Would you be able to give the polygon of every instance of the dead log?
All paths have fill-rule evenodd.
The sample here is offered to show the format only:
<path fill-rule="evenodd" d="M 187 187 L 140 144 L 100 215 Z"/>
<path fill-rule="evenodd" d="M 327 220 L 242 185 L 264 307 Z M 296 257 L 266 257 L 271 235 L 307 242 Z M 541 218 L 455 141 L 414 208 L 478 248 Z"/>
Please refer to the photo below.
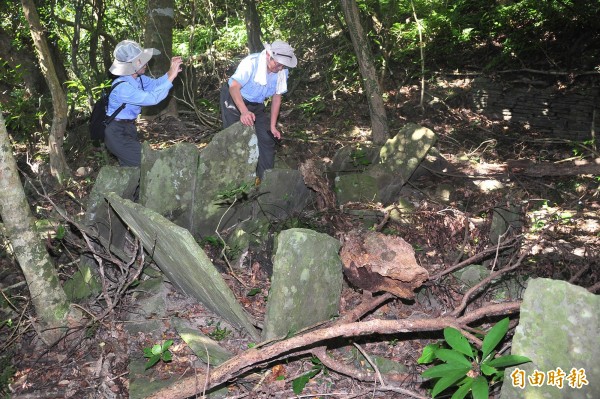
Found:
<path fill-rule="evenodd" d="M 529 160 L 509 160 L 506 164 L 505 169 L 513 174 L 524 175 L 533 177 L 554 176 L 596 175 L 600 174 L 600 157 L 591 161 L 579 160 L 557 164 L 558 163 L 536 163 Z"/>

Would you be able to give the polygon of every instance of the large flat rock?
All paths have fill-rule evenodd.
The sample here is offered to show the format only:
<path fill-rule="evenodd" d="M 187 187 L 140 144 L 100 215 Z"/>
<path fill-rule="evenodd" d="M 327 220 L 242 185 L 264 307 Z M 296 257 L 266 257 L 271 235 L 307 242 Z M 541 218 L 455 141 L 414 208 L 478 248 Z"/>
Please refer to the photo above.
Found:
<path fill-rule="evenodd" d="M 225 319 L 233 325 L 245 330 L 255 340 L 260 336 L 252 324 L 249 316 L 237 301 L 233 293 L 203 250 L 196 242 L 189 231 L 176 225 L 157 213 L 131 201 L 123 199 L 111 192 L 107 197 L 111 206 L 141 241 L 145 249 L 169 279 L 173 283 L 189 296 L 195 298 L 209 309 Z"/>
<path fill-rule="evenodd" d="M 329 319 L 338 314 L 343 279 L 342 264 L 338 253 L 340 246 L 340 241 L 325 234 L 306 229 L 297 228 L 282 231 L 277 238 L 277 246 L 273 264 L 273 274 L 265 318 L 264 340 L 268 340 L 294 334 L 305 328 Z"/>
<path fill-rule="evenodd" d="M 583 288 L 562 281 L 540 278 L 530 280 L 525 292 L 521 309 L 520 322 L 516 329 L 512 345 L 512 353 L 529 357 L 533 361 L 506 370 L 500 399 L 542 398 L 595 399 L 600 398 L 600 296 L 592 294 Z M 532 384 L 530 378 L 543 376 L 544 380 L 538 385 Z M 516 370 L 515 379 L 510 375 Z M 583 384 L 582 377 L 589 383 Z"/>

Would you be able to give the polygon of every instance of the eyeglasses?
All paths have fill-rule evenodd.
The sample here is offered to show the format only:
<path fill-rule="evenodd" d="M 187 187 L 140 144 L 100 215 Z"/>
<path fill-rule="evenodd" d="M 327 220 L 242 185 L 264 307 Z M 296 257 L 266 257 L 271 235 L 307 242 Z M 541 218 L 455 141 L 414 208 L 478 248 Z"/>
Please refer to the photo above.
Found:
<path fill-rule="evenodd" d="M 274 62 L 275 68 L 276 69 L 281 69 L 286 67 L 285 65 L 278 62 L 277 62 L 273 56 L 271 56 L 270 59 Z"/>

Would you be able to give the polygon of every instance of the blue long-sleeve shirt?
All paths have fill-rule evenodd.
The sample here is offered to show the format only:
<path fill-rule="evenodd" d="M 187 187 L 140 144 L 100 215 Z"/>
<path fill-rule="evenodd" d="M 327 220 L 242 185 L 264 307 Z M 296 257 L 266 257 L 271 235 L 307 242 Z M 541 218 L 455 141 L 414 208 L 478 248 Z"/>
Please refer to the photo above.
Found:
<path fill-rule="evenodd" d="M 141 112 L 141 107 L 155 105 L 165 99 L 173 85 L 168 79 L 167 74 L 155 79 L 143 75 L 135 79 L 131 76 L 122 76 L 116 79 L 113 84 L 119 81 L 124 81 L 125 83 L 120 84 L 112 90 L 109 99 L 108 111 L 107 114 L 110 115 L 123 103 L 127 103 L 125 107 L 116 117 L 119 119 L 136 119 Z"/>

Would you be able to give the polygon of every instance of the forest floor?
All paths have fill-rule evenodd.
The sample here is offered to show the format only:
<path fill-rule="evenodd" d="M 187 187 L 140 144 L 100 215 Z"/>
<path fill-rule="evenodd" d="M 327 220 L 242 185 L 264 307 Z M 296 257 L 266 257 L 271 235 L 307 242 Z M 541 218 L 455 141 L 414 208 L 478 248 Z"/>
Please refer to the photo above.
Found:
<path fill-rule="evenodd" d="M 411 182 L 415 211 L 410 223 L 389 222 L 380 231 L 401 237 L 413 246 L 419 264 L 434 275 L 493 246 L 488 239 L 493 208 L 517 204 L 524 213 L 522 230 L 513 232 L 515 250 L 526 255 L 515 274 L 526 277 L 546 277 L 568 281 L 599 292 L 600 272 L 598 262 L 600 245 L 599 226 L 600 197 L 598 176 L 585 175 L 540 177 L 507 173 L 506 163 L 510 160 L 557 162 L 572 158 L 577 143 L 547 140 L 535 132 L 501 122 L 493 122 L 473 113 L 463 104 L 427 103 L 423 110 L 419 106 L 418 87 L 405 87 L 389 94 L 389 117 L 392 133 L 408 122 L 419 123 L 433 130 L 439 137 L 436 147 L 452 168 L 446 172 L 429 174 Z M 3 289 L 0 311 L 0 396 L 19 398 L 129 398 L 128 358 L 138 356 L 155 342 L 143 333 L 131 338 L 125 331 L 123 314 L 136 302 L 127 292 L 118 308 L 96 324 L 93 333 L 69 346 L 60 345 L 46 350 L 40 343 L 32 327 L 27 289 L 17 264 L 11 256 L 4 254 L 0 260 L 0 285 Z M 284 105 L 281 121 L 284 138 L 277 156 L 292 168 L 309 159 L 331 160 L 337 150 L 346 145 L 365 144 L 369 137 L 368 106 L 354 95 L 338 94 L 335 101 L 318 100 L 299 90 Z M 410 395 L 336 373 L 314 364 L 309 357 L 298 356 L 258 367 L 231 384 L 223 398 L 290 398 L 294 397 L 349 398 L 406 398 Z M 371 355 L 385 358 L 405 366 L 401 371 L 385 375 L 387 385 L 399 387 L 419 397 L 428 397 L 427 389 L 419 375 L 426 367 L 416 364 L 423 347 L 442 335 L 417 333 L 388 337 L 359 338 L 353 341 Z M 37 216 L 56 220 L 55 205 L 63 207 L 73 217 L 84 212 L 85 197 L 93 185 L 95 174 L 103 164 L 116 162 L 100 150 L 87 147 L 71 156 L 71 168 L 90 167 L 91 173 L 76 178 L 66 190 L 48 190 L 48 198 L 27 189 Z M 427 286 L 437 298 L 437 305 L 415 301 L 391 300 L 374 310 L 362 319 L 402 319 L 416 316 L 434 318 L 458 307 L 464 292 L 460 281 L 448 274 Z M 183 141 L 204 145 L 215 130 L 200 125 L 191 117 L 167 118 L 140 123 L 140 133 L 157 149 Z M 225 328 L 200 305 L 190 305 L 189 299 L 173 289 L 169 297 L 182 307 L 168 310 L 203 326 L 202 330 L 235 354 L 243 352 L 250 343 L 243 334 Z M 268 275 L 258 261 L 239 269 L 237 277 L 246 286 L 257 287 L 259 295 L 247 296 L 237 279 L 227 278 L 241 303 L 258 319 L 262 319 L 269 287 Z M 163 339 L 173 339 L 173 360 L 168 363 L 161 362 L 146 372 L 157 380 L 187 375 L 200 363 L 172 328 Z M 63 242 L 48 235 L 47 246 L 57 261 L 61 277 L 66 277 L 75 270 L 70 262 L 76 260 L 81 242 L 74 237 Z M 358 370 L 369 371 L 370 363 L 352 343 L 330 350 L 331 357 Z M 366 300 L 360 291 L 344 283 L 340 311 L 343 315 Z M 472 176 L 486 176 L 503 179 L 504 187 L 490 192 L 479 189 Z M 318 371 L 298 396 L 292 390 L 291 381 L 311 370 Z M 324 220 L 313 220 L 311 226 L 342 236 L 346 231 L 333 231 Z M 469 306 L 471 310 L 495 300 L 484 293 Z M 219 258 L 219 249 L 207 243 L 204 247 L 216 264 L 223 263 Z M 444 201 L 434 195 L 437 187 L 452 186 L 449 196 Z M 360 222 L 340 213 L 349 229 L 358 226 Z M 377 204 L 357 204 L 359 208 L 383 209 Z M 82 307 L 94 314 L 97 305 L 82 303 Z M 20 165 L 34 179 L 21 153 Z M 483 320 L 480 327 L 488 328 L 494 320 Z M 254 259 L 268 259 L 269 254 L 254 254 Z M 593 153 L 582 152 L 581 157 L 595 157 Z M 12 312 L 6 310 L 8 300 L 14 308 Z M 492 396 L 499 392 L 495 385 Z"/>

